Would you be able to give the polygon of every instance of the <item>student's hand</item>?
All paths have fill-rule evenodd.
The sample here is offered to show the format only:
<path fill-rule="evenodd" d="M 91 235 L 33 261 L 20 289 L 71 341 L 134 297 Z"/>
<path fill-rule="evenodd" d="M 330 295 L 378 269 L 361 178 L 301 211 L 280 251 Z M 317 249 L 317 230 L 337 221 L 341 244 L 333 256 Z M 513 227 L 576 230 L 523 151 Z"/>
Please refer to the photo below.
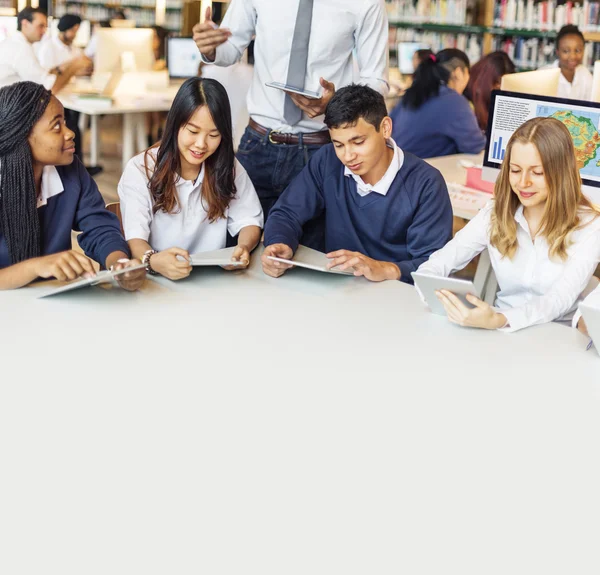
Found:
<path fill-rule="evenodd" d="M 451 292 L 447 290 L 436 290 L 436 295 L 446 310 L 449 321 L 462 326 L 486 329 L 498 329 L 504 327 L 507 321 L 506 317 L 502 314 L 495 311 L 489 304 L 470 294 L 466 296 L 467 301 L 477 307 L 469 309 Z"/>
<path fill-rule="evenodd" d="M 242 244 L 238 244 L 234 251 L 232 255 L 232 260 L 235 261 L 242 262 L 243 265 L 229 266 L 223 266 L 223 268 L 229 271 L 233 270 L 237 270 L 247 268 L 250 262 L 250 251 L 247 246 Z"/>
<path fill-rule="evenodd" d="M 587 326 L 583 317 L 581 317 L 578 322 L 577 325 L 577 329 L 584 335 L 589 337 Z"/>
<path fill-rule="evenodd" d="M 75 70 L 75 74 L 80 75 L 91 74 L 93 67 L 93 61 L 89 58 L 83 54 L 81 54 L 74 59 Z"/>
<path fill-rule="evenodd" d="M 197 23 L 193 28 L 193 39 L 202 55 L 210 61 L 214 60 L 216 56 L 216 48 L 227 41 L 232 34 L 230 30 L 225 28 L 218 28 L 215 23 L 211 21 L 211 9 L 209 6 L 206 10 L 204 23 Z"/>
<path fill-rule="evenodd" d="M 156 272 L 171 280 L 178 280 L 187 277 L 191 272 L 192 268 L 188 251 L 174 247 L 159 252 L 151 256 L 149 262 L 152 269 Z"/>
<path fill-rule="evenodd" d="M 94 268 L 90 259 L 84 255 L 73 250 L 70 250 L 42 257 L 31 259 L 36 275 L 42 278 L 49 278 L 53 277 L 60 281 L 74 280 L 82 276 L 87 277 L 92 277 L 96 275 Z"/>
<path fill-rule="evenodd" d="M 115 279 L 121 288 L 127 291 L 136 291 L 142 286 L 146 278 L 146 270 L 142 268 L 123 274 L 116 276 Z M 122 259 L 117 261 L 117 263 L 112 266 L 111 270 L 116 271 L 141 264 L 141 261 L 134 259 Z"/>
<path fill-rule="evenodd" d="M 267 256 L 272 256 L 290 260 L 293 256 L 293 250 L 287 245 L 279 243 L 270 245 L 265 248 L 261 257 L 262 266 L 265 274 L 275 278 L 279 277 L 285 273 L 285 271 L 295 266 L 281 262 L 274 261 L 267 258 Z"/>
<path fill-rule="evenodd" d="M 291 98 L 296 106 L 306 113 L 310 118 L 314 118 L 324 113 L 329 102 L 335 93 L 335 87 L 333 83 L 329 82 L 323 78 L 320 78 L 320 84 L 323 88 L 323 93 L 320 99 L 312 99 L 290 92 L 286 92 Z"/>
<path fill-rule="evenodd" d="M 387 280 L 399 280 L 401 276 L 400 269 L 394 263 L 380 261 L 372 259 L 358 252 L 354 252 L 347 250 L 339 250 L 326 254 L 332 261 L 327 265 L 328 269 L 338 266 L 338 269 L 342 271 L 352 269 L 355 276 L 363 276 L 372 281 L 377 282 Z"/>

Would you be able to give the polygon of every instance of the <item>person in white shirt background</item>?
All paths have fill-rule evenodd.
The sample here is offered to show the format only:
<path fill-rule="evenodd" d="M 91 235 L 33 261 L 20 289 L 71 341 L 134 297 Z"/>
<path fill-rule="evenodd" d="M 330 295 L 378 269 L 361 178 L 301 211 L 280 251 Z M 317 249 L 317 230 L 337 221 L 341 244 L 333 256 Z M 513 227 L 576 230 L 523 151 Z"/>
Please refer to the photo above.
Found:
<path fill-rule="evenodd" d="M 81 23 L 81 18 L 74 14 L 65 14 L 58 20 L 58 36 L 48 35 L 41 41 L 38 53 L 38 59 L 42 67 L 48 70 L 55 69 L 68 64 L 72 60 L 82 57 L 82 51 L 73 44 Z M 83 162 L 83 153 L 81 135 L 78 124 L 80 113 L 72 110 L 65 109 L 66 124 L 75 135 L 75 153 Z M 88 59 L 88 66 L 77 74 L 88 75 L 92 73 L 92 61 Z M 87 167 L 88 172 L 93 176 L 101 171 L 101 167 Z"/>
<path fill-rule="evenodd" d="M 247 266 L 250 260 L 250 253 L 259 242 L 263 223 L 263 213 L 254 188 L 246 172 L 234 156 L 231 115 L 227 93 L 222 85 L 213 79 L 190 78 L 180 87 L 168 115 L 161 143 L 129 160 L 118 186 L 124 231 L 132 253 L 146 264 L 148 273 L 160 274 L 172 280 L 185 279 L 191 272 L 190 254 L 226 248 L 227 233 L 238 238 L 232 259 Z M 240 269 L 230 266 L 226 269 Z"/>
<path fill-rule="evenodd" d="M 556 42 L 556 54 L 558 59 L 552 64 L 543 68 L 559 67 L 561 71 L 558 88 L 557 97 L 571 99 L 590 100 L 592 91 L 593 77 L 589 70 L 582 63 L 585 50 L 585 42 L 582 32 L 574 25 L 566 25 L 561 28 L 557 35 Z"/>
<path fill-rule="evenodd" d="M 88 68 L 91 63 L 87 57 L 80 55 L 63 64 L 46 69 L 39 62 L 34 51 L 33 44 L 42 40 L 47 28 L 47 17 L 40 9 L 26 8 L 17 14 L 18 32 L 0 43 L 0 87 L 6 86 L 22 81 L 31 81 L 42 85 L 56 94 L 69 82 L 72 76 Z"/>
<path fill-rule="evenodd" d="M 510 139 L 495 190 L 495 198 L 445 246 L 419 267 L 419 271 L 430 275 L 445 276 L 465 266 L 487 247 L 500 290 L 494 308 L 470 294 L 466 299 L 475 307 L 469 308 L 447 289 L 436 292 L 451 322 L 470 327 L 514 331 L 533 325 L 557 320 L 570 321 L 577 306 L 592 278 L 600 257 L 600 214 L 582 194 L 580 174 L 577 168 L 573 143 L 567 128 L 558 120 L 551 118 L 534 118 L 521 125 Z"/>
<path fill-rule="evenodd" d="M 366 84 L 384 95 L 388 92 L 387 73 L 387 53 L 388 24 L 384 0 L 232 0 L 219 29 L 211 20 L 211 11 L 207 9 L 204 22 L 195 26 L 193 36 L 205 62 L 221 66 L 230 66 L 239 60 L 254 37 L 254 76 L 247 100 L 250 120 L 238 150 L 237 157 L 248 173 L 258 193 L 266 218 L 277 198 L 308 162 L 311 156 L 330 140 L 322 115 L 336 88 L 351 84 L 354 79 L 354 57 L 358 66 L 360 76 L 359 83 Z M 323 221 L 313 222 L 304 228 L 303 244 L 318 248 L 323 244 Z M 320 99 L 310 99 L 269 87 L 264 84 L 273 81 L 320 93 Z"/>

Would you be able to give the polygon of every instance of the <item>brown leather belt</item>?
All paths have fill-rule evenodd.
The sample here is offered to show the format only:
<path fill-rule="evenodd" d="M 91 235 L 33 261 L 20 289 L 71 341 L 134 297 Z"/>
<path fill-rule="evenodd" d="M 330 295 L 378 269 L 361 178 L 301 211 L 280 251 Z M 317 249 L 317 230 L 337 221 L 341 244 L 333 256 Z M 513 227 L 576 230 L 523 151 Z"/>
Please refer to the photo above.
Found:
<path fill-rule="evenodd" d="M 298 144 L 300 140 L 298 134 L 290 133 L 283 133 L 276 130 L 271 130 L 255 122 L 254 120 L 250 119 L 249 122 L 249 127 L 261 135 L 267 135 L 270 142 L 274 144 L 286 144 L 291 145 Z M 330 143 L 331 139 L 328 130 L 322 130 L 322 131 L 306 133 L 302 133 L 302 142 L 307 145 L 324 145 Z"/>

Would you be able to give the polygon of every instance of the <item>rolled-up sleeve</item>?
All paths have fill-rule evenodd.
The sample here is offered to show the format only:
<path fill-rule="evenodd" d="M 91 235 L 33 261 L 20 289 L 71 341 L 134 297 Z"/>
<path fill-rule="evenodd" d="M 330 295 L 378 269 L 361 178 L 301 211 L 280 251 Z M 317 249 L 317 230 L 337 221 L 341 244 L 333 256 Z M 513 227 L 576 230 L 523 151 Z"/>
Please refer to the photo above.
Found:
<path fill-rule="evenodd" d="M 231 201 L 228 211 L 228 232 L 233 236 L 237 235 L 244 227 L 251 226 L 257 226 L 262 228 L 264 223 L 263 211 L 254 187 L 246 171 L 236 158 L 235 163 L 236 178 L 235 176 L 236 192 L 236 197 Z"/>
<path fill-rule="evenodd" d="M 376 90 L 385 96 L 389 90 L 387 73 L 388 65 L 388 20 L 384 0 L 370 0 L 366 5 L 364 10 L 359 19 L 359 25 L 356 31 L 356 54 L 360 77 L 360 83 L 365 84 Z"/>
<path fill-rule="evenodd" d="M 148 186 L 148 179 L 145 174 L 143 164 L 140 164 L 139 155 L 129 161 L 119 182 L 118 187 L 123 227 L 126 240 L 137 239 L 148 241 L 150 234 L 150 228 L 152 220 L 152 202 Z"/>

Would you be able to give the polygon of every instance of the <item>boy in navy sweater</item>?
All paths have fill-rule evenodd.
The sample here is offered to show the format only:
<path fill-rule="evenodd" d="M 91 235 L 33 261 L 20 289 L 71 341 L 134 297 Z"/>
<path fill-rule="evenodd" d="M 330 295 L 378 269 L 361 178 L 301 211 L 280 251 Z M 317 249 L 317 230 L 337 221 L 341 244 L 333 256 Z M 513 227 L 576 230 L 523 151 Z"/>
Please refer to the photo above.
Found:
<path fill-rule="evenodd" d="M 392 120 L 388 117 L 383 96 L 367 86 L 351 85 L 338 90 L 327 107 L 325 121 L 331 134 L 332 144 L 323 147 L 282 194 L 270 213 L 264 233 L 263 271 L 273 277 L 278 277 L 292 266 L 268 259 L 268 255 L 291 259 L 300 242 L 303 224 L 321 214 L 325 215 L 325 242 L 331 266 L 353 270 L 355 276 L 363 276 L 372 281 L 394 279 L 412 283 L 411 273 L 434 252 L 442 247 L 452 238 L 452 210 L 446 185 L 440 173 L 435 169 L 411 154 L 402 152 L 391 138 Z"/>

